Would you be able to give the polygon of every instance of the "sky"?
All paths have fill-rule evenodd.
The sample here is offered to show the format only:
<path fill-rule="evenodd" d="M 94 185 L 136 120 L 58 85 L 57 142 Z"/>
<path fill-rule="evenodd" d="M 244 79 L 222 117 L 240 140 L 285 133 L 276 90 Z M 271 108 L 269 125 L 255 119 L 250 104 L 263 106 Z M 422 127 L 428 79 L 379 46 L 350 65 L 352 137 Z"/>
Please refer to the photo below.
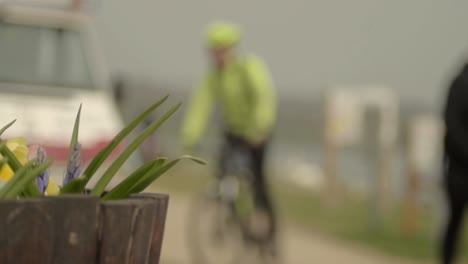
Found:
<path fill-rule="evenodd" d="M 397 92 L 405 101 L 416 101 L 435 106 L 439 104 L 448 83 L 463 62 L 468 48 L 468 35 L 464 26 L 468 24 L 468 0 L 291 0 L 287 1 L 245 0 L 228 1 L 218 0 L 199 0 L 195 1 L 167 0 L 158 1 L 150 0 L 108 0 L 101 1 L 99 9 L 95 12 L 97 27 L 108 63 L 112 71 L 127 74 L 131 76 L 169 85 L 175 89 L 190 89 L 197 83 L 207 66 L 203 46 L 203 30 L 211 21 L 226 20 L 238 23 L 243 30 L 242 52 L 259 54 L 268 63 L 280 95 L 308 100 L 317 96 L 322 90 L 336 85 L 365 86 L 372 85 L 387 86 Z"/>

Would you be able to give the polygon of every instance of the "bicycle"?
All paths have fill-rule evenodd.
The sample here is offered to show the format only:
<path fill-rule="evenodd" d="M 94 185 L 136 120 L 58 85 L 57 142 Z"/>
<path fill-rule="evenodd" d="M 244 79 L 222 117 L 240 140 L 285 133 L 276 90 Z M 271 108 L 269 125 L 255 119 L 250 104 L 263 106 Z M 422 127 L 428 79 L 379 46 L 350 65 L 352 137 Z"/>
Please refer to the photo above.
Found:
<path fill-rule="evenodd" d="M 229 158 L 226 167 L 226 172 L 224 177 L 212 179 L 204 191 L 196 196 L 190 209 L 189 218 L 188 241 L 193 264 L 226 264 L 251 263 L 248 258 L 260 258 L 261 263 L 277 263 L 276 248 L 273 248 L 274 242 L 270 227 L 273 216 L 269 215 L 267 222 L 258 220 L 258 210 L 254 203 L 253 176 L 251 169 L 251 160 L 247 151 L 241 147 L 235 147 L 231 146 Z"/>

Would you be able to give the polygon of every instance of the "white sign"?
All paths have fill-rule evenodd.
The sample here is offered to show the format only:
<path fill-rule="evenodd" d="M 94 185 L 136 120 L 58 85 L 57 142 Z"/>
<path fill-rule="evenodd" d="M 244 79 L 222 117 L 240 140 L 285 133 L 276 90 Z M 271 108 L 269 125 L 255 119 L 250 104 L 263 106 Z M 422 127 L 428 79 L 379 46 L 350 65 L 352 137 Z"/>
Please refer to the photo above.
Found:
<path fill-rule="evenodd" d="M 382 86 L 338 86 L 327 91 L 326 98 L 326 117 L 327 131 L 336 144 L 343 146 L 357 144 L 361 143 L 365 120 L 364 115 L 364 111 L 368 106 L 377 106 L 382 117 L 379 126 L 379 134 L 378 136 L 380 144 L 391 145 L 396 143 L 398 135 L 398 115 L 399 101 L 397 96 L 392 89 Z"/>
<path fill-rule="evenodd" d="M 409 130 L 409 153 L 411 161 L 420 172 L 428 172 L 434 169 L 434 167 L 440 162 L 440 154 L 442 147 L 443 125 L 441 121 L 435 117 L 427 115 L 429 116 L 419 116 L 412 119 Z"/>
<path fill-rule="evenodd" d="M 327 130 L 333 140 L 340 146 L 356 144 L 360 142 L 362 135 L 362 123 L 363 113 L 359 98 L 356 94 L 346 90 L 334 90 L 327 95 L 326 116 L 328 126 Z"/>

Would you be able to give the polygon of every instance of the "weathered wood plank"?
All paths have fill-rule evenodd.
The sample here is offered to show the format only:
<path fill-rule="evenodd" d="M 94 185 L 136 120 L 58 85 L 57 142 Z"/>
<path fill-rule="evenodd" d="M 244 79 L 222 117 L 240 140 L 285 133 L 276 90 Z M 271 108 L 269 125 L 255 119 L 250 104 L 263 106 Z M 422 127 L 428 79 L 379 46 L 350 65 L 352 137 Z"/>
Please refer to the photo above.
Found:
<path fill-rule="evenodd" d="M 53 234 L 52 215 L 47 203 L 41 199 L 25 199 L 21 200 L 0 200 L 0 263 L 9 264 L 28 264 L 32 263 L 43 264 L 49 264 L 52 262 L 53 250 L 49 243 L 53 240 Z"/>
<path fill-rule="evenodd" d="M 0 200 L 0 263 L 11 264 L 33 263 L 44 264 L 80 264 L 84 263 L 131 264 L 159 263 L 168 203 L 168 195 L 160 194 L 141 194 L 119 201 L 101 202 L 98 197 L 83 195 L 68 195 L 18 200 Z"/>
<path fill-rule="evenodd" d="M 167 212 L 169 199 L 169 196 L 165 194 L 143 193 L 134 195 L 131 197 L 142 199 L 146 199 L 153 200 L 155 203 L 152 205 L 155 207 L 153 221 L 153 230 L 151 244 L 149 262 L 147 263 L 154 264 L 159 264 L 163 241 L 165 226 Z"/>
<path fill-rule="evenodd" d="M 101 206 L 102 213 L 101 226 L 100 264 L 146 264 L 149 258 L 154 210 L 153 204 L 149 201 L 133 199 L 104 202 Z"/>
<path fill-rule="evenodd" d="M 97 254 L 98 236 L 99 197 L 79 195 L 62 195 L 60 196 L 47 198 L 51 203 L 53 215 L 53 223 L 55 231 L 54 240 L 54 255 L 53 264 L 72 264 L 95 263 Z"/>

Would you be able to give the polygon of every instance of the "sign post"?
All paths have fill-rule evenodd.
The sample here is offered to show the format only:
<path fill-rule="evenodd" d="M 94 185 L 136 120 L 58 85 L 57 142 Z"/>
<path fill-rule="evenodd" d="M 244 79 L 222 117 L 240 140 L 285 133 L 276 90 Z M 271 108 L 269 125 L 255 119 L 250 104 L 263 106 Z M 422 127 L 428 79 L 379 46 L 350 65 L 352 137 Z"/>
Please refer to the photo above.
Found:
<path fill-rule="evenodd" d="M 324 93 L 322 110 L 323 114 L 322 135 L 322 141 L 324 162 L 325 187 L 323 190 L 323 198 L 326 204 L 330 206 L 336 206 L 340 199 L 340 195 L 338 179 L 338 152 L 341 147 L 355 144 L 360 141 L 362 132 L 362 115 L 359 97 L 351 91 L 347 89 L 334 89 Z"/>

